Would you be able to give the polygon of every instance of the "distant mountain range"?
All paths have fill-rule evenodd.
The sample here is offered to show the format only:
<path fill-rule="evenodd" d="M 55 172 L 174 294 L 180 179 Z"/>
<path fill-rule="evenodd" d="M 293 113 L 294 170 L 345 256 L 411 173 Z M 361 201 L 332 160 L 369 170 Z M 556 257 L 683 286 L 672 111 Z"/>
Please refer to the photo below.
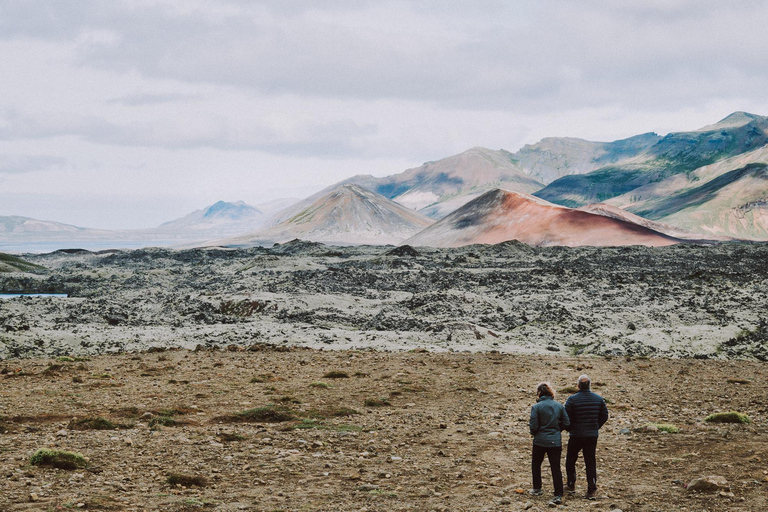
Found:
<path fill-rule="evenodd" d="M 195 211 L 181 218 L 162 224 L 156 228 L 129 230 L 104 230 L 87 228 L 51 221 L 44 221 L 18 216 L 0 216 L 0 250 L 15 252 L 33 252 L 54 250 L 60 248 L 83 248 L 94 250 L 113 248 L 131 248 L 147 246 L 172 246 L 203 242 L 214 238 L 241 234 L 261 227 L 269 216 L 295 202 L 295 199 L 280 199 L 255 207 L 240 201 L 232 203 L 221 201 L 203 209 Z"/>
<path fill-rule="evenodd" d="M 525 146 L 515 153 L 478 148 L 387 177 L 355 176 L 340 183 L 354 182 L 438 220 L 486 191 L 496 188 L 531 194 L 555 204 L 576 208 L 596 203 L 605 203 L 698 237 L 768 240 L 768 183 L 765 168 L 768 163 L 768 117 L 737 111 L 717 123 L 694 131 L 671 133 L 663 137 L 652 132 L 613 142 L 594 142 L 572 138 L 546 138 L 535 144 Z"/>
<path fill-rule="evenodd" d="M 693 131 L 671 133 L 665 136 L 649 133 L 611 142 L 595 142 L 572 138 L 545 138 L 514 153 L 478 147 L 386 177 L 359 175 L 348 178 L 284 209 L 220 202 L 154 229 L 125 232 L 107 232 L 18 217 L 0 217 L 0 251 L 8 240 L 62 240 L 71 244 L 78 240 L 137 240 L 145 244 L 170 245 L 208 240 L 236 245 L 267 244 L 298 238 L 337 244 L 414 242 L 441 246 L 511 237 L 536 245 L 619 245 L 631 243 L 662 245 L 683 240 L 768 240 L 768 117 L 738 111 L 716 123 Z"/>

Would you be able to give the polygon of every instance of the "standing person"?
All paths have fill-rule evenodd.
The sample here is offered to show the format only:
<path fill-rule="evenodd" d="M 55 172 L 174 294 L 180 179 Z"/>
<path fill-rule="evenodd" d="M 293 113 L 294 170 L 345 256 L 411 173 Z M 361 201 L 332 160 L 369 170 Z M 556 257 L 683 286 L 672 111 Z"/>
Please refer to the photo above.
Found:
<path fill-rule="evenodd" d="M 569 427 L 569 418 L 563 405 L 554 400 L 555 392 L 548 383 L 542 382 L 537 387 L 537 403 L 532 406 L 529 421 L 530 432 L 533 437 L 532 459 L 531 466 L 532 470 L 533 488 L 528 494 L 537 496 L 543 494 L 542 485 L 541 467 L 545 454 L 548 458 L 554 486 L 554 498 L 550 501 L 550 505 L 554 506 L 562 503 L 563 483 L 560 463 L 562 450 L 561 439 L 561 431 Z"/>
<path fill-rule="evenodd" d="M 565 405 L 566 411 L 570 419 L 569 438 L 566 459 L 567 490 L 570 495 L 575 493 L 576 472 L 575 465 L 579 452 L 582 451 L 586 470 L 588 487 L 585 498 L 592 500 L 596 499 L 597 486 L 596 451 L 599 430 L 607 420 L 609 416 L 605 400 L 599 395 L 591 391 L 591 379 L 585 374 L 578 377 L 578 392 L 567 399 Z"/>

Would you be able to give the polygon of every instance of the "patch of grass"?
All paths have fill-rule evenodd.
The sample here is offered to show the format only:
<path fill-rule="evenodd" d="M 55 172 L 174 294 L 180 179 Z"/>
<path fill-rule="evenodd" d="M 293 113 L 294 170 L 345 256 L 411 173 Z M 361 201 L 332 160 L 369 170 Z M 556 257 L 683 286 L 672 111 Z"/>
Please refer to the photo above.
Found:
<path fill-rule="evenodd" d="M 574 394 L 578 392 L 578 388 L 575 386 L 567 386 L 556 390 L 559 392 L 557 393 L 568 394 Z"/>
<path fill-rule="evenodd" d="M 167 479 L 167 483 L 172 486 L 179 485 L 185 487 L 206 487 L 208 483 L 206 478 L 202 476 L 192 475 L 188 475 L 177 473 L 170 473 Z"/>
<path fill-rule="evenodd" d="M 368 377 L 369 375 L 370 374 L 363 372 L 357 371 L 352 375 L 355 377 Z"/>
<path fill-rule="evenodd" d="M 328 407 L 323 409 L 314 409 L 307 411 L 304 415 L 309 418 L 321 419 L 350 416 L 359 414 L 359 412 L 353 409 L 344 407 L 337 408 L 335 407 Z"/>
<path fill-rule="evenodd" d="M 273 375 L 275 374 L 268 373 L 266 374 L 261 374 L 251 379 L 249 383 L 263 383 L 283 381 L 286 379 Z"/>
<path fill-rule="evenodd" d="M 180 406 L 182 407 L 169 408 L 159 409 L 151 412 L 158 415 L 163 416 L 171 416 L 191 414 L 197 410 L 187 407 Z"/>
<path fill-rule="evenodd" d="M 67 356 L 60 356 L 56 358 L 56 361 L 62 363 L 71 362 L 75 362 L 75 359 L 71 357 Z"/>
<path fill-rule="evenodd" d="M 42 374 L 47 376 L 52 375 L 62 370 L 65 367 L 61 364 L 51 364 L 44 370 L 43 370 Z"/>
<path fill-rule="evenodd" d="M 140 416 L 141 412 L 137 407 L 134 406 L 130 407 L 124 407 L 112 410 L 112 414 L 122 417 L 130 418 L 134 418 Z"/>
<path fill-rule="evenodd" d="M 347 372 L 334 370 L 335 371 L 330 371 L 323 375 L 323 379 L 324 378 L 334 379 L 349 378 L 349 374 Z"/>
<path fill-rule="evenodd" d="M 391 406 L 391 402 L 385 398 L 369 398 L 364 401 L 365 406 L 370 407 L 378 407 Z"/>
<path fill-rule="evenodd" d="M 321 429 L 326 429 L 325 425 L 318 423 L 318 421 L 314 419 L 306 419 L 306 418 L 288 427 L 287 426 L 286 430 L 298 430 Z"/>
<path fill-rule="evenodd" d="M 679 433 L 679 428 L 675 425 L 671 424 L 659 423 L 649 423 L 645 426 L 651 429 L 655 429 L 659 431 L 670 433 Z"/>
<path fill-rule="evenodd" d="M 94 373 L 90 376 L 95 379 L 112 379 L 114 378 L 111 374 L 107 373 Z"/>
<path fill-rule="evenodd" d="M 50 467 L 67 470 L 73 470 L 87 467 L 87 461 L 81 454 L 72 452 L 44 449 L 40 449 L 31 456 L 30 460 L 30 464 L 35 466 Z"/>
<path fill-rule="evenodd" d="M 328 389 L 332 387 L 332 386 L 326 383 L 322 382 L 314 382 L 309 384 L 309 387 L 316 388 Z"/>
<path fill-rule="evenodd" d="M 217 436 L 223 443 L 231 442 L 243 441 L 247 438 L 244 436 L 239 434 L 227 433 L 221 433 Z"/>
<path fill-rule="evenodd" d="M 732 379 L 727 379 L 726 383 L 733 384 L 751 384 L 752 381 L 747 379 L 735 378 L 730 378 Z"/>
<path fill-rule="evenodd" d="M 747 424 L 751 422 L 751 421 L 748 415 L 735 411 L 729 411 L 727 412 L 713 413 L 706 417 L 704 421 L 710 423 L 728 423 Z"/>
<path fill-rule="evenodd" d="M 150 419 L 149 426 L 151 428 L 158 426 L 163 426 L 167 427 L 176 426 L 180 424 L 180 422 L 176 420 L 169 416 L 156 416 Z"/>
<path fill-rule="evenodd" d="M 289 403 L 300 404 L 301 402 L 302 401 L 292 396 L 284 396 L 276 400 L 277 402 L 284 403 Z"/>
<path fill-rule="evenodd" d="M 239 421 L 259 423 L 277 423 L 295 420 L 298 417 L 289 409 L 283 406 L 269 405 L 267 406 L 250 409 L 236 413 L 234 417 L 239 418 Z"/>
<path fill-rule="evenodd" d="M 67 428 L 74 430 L 114 430 L 120 428 L 125 428 L 125 426 L 116 424 L 102 417 L 86 417 L 88 418 L 74 419 L 70 421 Z"/>

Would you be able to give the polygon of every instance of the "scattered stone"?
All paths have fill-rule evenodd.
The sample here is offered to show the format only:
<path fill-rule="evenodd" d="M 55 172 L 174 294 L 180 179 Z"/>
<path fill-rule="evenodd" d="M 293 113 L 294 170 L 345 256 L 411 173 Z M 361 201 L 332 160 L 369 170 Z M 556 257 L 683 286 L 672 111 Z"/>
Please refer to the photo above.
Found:
<path fill-rule="evenodd" d="M 730 487 L 725 477 L 714 475 L 694 479 L 688 484 L 687 489 L 690 492 L 707 492 L 730 491 Z"/>

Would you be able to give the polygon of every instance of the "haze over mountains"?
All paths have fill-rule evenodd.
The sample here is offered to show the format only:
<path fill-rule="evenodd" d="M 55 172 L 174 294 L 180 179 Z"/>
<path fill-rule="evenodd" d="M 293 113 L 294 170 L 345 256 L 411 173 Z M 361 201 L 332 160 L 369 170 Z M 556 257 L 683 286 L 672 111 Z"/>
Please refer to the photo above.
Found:
<path fill-rule="evenodd" d="M 547 137 L 514 153 L 477 147 L 458 154 L 382 178 L 365 175 L 352 176 L 272 215 L 244 203 L 218 203 L 151 230 L 142 230 L 145 241 L 155 241 L 158 245 L 207 240 L 237 245 L 268 244 L 299 238 L 330 243 L 398 243 L 408 239 L 441 246 L 463 240 L 472 243 L 508 236 L 537 244 L 589 245 L 664 244 L 671 240 L 730 239 L 768 240 L 768 118 L 738 111 L 716 123 L 693 131 L 671 133 L 663 137 L 651 132 L 612 142 L 595 142 L 572 138 Z M 60 240 L 125 238 L 124 232 L 106 232 L 4 216 L 0 220 L 0 247 L 4 240 L 24 238 Z M 456 233 L 445 226 L 458 222 L 452 213 L 496 226 L 478 226 L 474 235 Z M 493 190 L 478 213 L 457 210 Z M 428 219 L 448 221 L 431 227 L 422 236 L 416 234 L 433 222 Z M 601 238 L 595 230 L 609 230 Z M 640 232 L 626 225 L 644 228 Z"/>
<path fill-rule="evenodd" d="M 29 251 L 34 252 L 76 247 L 94 250 L 110 248 L 133 248 L 153 245 L 162 246 L 169 246 L 200 242 L 223 236 L 232 236 L 259 228 L 269 216 L 293 203 L 296 199 L 280 199 L 254 207 L 240 201 L 232 203 L 220 201 L 203 209 L 195 211 L 181 218 L 167 222 L 155 228 L 136 230 L 106 230 L 85 228 L 52 221 L 44 221 L 18 216 L 0 216 L 0 250 L 15 252 Z"/>

